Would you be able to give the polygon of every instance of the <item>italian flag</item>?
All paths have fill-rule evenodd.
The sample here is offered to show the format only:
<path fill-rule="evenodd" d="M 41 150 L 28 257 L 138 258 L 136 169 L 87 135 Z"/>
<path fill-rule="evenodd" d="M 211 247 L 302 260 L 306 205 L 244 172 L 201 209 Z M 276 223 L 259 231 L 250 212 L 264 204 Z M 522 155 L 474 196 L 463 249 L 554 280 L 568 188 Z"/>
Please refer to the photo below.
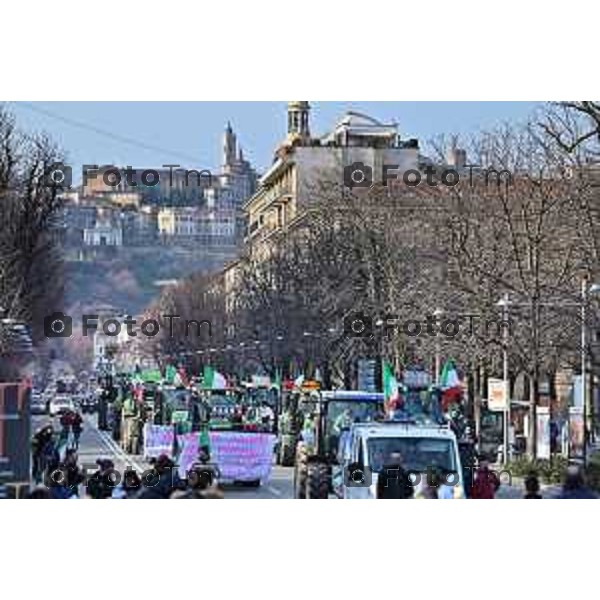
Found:
<path fill-rule="evenodd" d="M 180 387 L 188 387 L 189 383 L 185 369 L 182 367 L 180 367 L 175 374 L 173 378 L 173 382 L 175 386 Z"/>
<path fill-rule="evenodd" d="M 384 405 L 386 413 L 398 407 L 400 402 L 399 385 L 391 367 L 386 361 L 383 361 L 382 366 L 383 391 L 384 393 Z"/>
<path fill-rule="evenodd" d="M 224 389 L 227 387 L 227 383 L 226 379 L 222 374 L 215 370 L 210 366 L 204 366 L 203 379 L 203 389 Z"/>
<path fill-rule="evenodd" d="M 445 361 L 440 378 L 440 387 L 442 391 L 442 411 L 446 413 L 450 404 L 460 402 L 462 398 L 463 389 L 454 364 L 452 360 Z"/>

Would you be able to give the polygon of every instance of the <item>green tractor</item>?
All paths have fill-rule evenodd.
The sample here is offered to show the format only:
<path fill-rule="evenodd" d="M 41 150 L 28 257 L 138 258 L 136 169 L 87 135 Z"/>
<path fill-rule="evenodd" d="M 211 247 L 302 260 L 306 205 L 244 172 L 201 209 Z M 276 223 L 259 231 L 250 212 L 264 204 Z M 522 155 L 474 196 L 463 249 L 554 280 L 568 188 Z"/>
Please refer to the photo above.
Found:
<path fill-rule="evenodd" d="M 304 424 L 296 448 L 294 479 L 294 497 L 301 499 L 327 499 L 332 487 L 332 467 L 338 464 L 337 456 L 340 437 L 354 422 L 371 422 L 383 416 L 384 394 L 378 393 L 355 391 L 340 391 L 311 392 L 305 412 Z"/>

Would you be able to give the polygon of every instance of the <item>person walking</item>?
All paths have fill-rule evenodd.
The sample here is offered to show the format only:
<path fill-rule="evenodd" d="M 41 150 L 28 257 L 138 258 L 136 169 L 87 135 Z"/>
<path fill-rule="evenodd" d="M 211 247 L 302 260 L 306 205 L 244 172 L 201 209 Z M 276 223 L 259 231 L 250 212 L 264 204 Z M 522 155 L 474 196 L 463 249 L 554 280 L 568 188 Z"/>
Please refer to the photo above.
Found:
<path fill-rule="evenodd" d="M 72 412 L 68 410 L 62 414 L 60 418 L 61 432 L 60 430 L 58 446 L 61 448 L 65 448 L 65 453 L 69 446 L 69 437 L 71 432 L 72 416 Z M 61 456 L 63 453 L 61 450 Z"/>
<path fill-rule="evenodd" d="M 45 469 L 46 469 L 45 458 L 48 449 L 48 445 L 52 443 L 53 435 L 54 431 L 52 425 L 48 425 L 36 432 L 32 438 L 31 446 L 32 456 L 32 474 L 34 483 L 40 483 L 42 480 Z"/>
<path fill-rule="evenodd" d="M 79 448 L 80 437 L 82 432 L 82 425 L 83 421 L 82 416 L 78 413 L 74 413 L 71 422 L 71 426 L 73 437 L 73 448 L 76 452 Z"/>
<path fill-rule="evenodd" d="M 72 491 L 72 495 L 79 497 L 79 486 L 84 482 L 84 477 L 78 464 L 78 457 L 75 449 L 68 449 L 66 453 L 65 458 L 61 467 L 64 473 L 66 481 L 66 487 Z"/>
<path fill-rule="evenodd" d="M 498 477 L 494 471 L 490 470 L 487 460 L 481 460 L 479 466 L 476 470 L 472 487 L 470 497 L 474 499 L 495 499 L 495 494 L 500 486 L 500 482 Z"/>

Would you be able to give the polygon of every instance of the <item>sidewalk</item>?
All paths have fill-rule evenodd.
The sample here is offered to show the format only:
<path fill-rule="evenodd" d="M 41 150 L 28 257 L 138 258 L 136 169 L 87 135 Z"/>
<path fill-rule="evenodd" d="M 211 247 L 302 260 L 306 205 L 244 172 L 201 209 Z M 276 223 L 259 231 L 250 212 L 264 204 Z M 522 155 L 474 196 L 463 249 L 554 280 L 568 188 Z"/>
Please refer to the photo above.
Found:
<path fill-rule="evenodd" d="M 522 499 L 525 494 L 524 480 L 522 478 L 512 477 L 512 485 L 505 484 L 501 485 L 496 495 L 496 499 Z M 556 484 L 548 484 L 540 483 L 540 493 L 543 499 L 550 499 L 556 496 L 561 491 L 561 486 Z"/>

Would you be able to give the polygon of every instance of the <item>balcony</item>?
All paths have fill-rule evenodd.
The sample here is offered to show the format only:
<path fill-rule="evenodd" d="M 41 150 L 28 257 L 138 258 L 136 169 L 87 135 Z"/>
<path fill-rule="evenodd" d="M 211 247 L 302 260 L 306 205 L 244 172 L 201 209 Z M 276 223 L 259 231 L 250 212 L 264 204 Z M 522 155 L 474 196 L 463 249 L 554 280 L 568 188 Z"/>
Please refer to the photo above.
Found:
<path fill-rule="evenodd" d="M 292 197 L 292 193 L 291 189 L 286 187 L 287 188 L 275 190 L 270 190 L 265 194 L 264 203 L 264 207 L 268 208 L 274 205 L 283 204 L 290 201 Z"/>

